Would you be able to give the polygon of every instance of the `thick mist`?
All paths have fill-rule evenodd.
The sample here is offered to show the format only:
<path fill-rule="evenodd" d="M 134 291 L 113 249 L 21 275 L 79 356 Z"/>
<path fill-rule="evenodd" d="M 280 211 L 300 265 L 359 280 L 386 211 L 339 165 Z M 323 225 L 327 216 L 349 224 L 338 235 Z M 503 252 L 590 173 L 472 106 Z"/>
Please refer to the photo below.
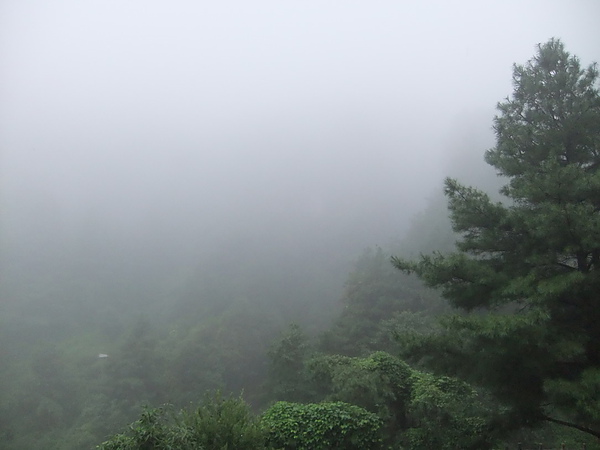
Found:
<path fill-rule="evenodd" d="M 494 176 L 481 164 L 483 151 L 493 144 L 491 125 L 495 104 L 510 92 L 511 64 L 529 59 L 536 44 L 556 35 L 587 62 L 600 54 L 600 41 L 593 18 L 600 16 L 600 6 L 593 1 L 484 4 L 480 2 L 445 2 L 309 3 L 255 2 L 199 3 L 58 1 L 54 2 L 5 2 L 0 8 L 0 67 L 1 235 L 5 303 L 86 305 L 80 317 L 94 317 L 99 304 L 132 305 L 167 305 L 187 296 L 190 303 L 213 282 L 220 293 L 205 294 L 214 298 L 245 298 L 249 301 L 280 296 L 283 302 L 327 302 L 339 295 L 333 286 L 340 286 L 350 261 L 366 247 L 384 245 L 403 236 L 413 218 L 439 190 L 443 177 L 453 173 L 470 175 L 477 182 Z M 31 287 L 51 279 L 55 291 Z"/>
<path fill-rule="evenodd" d="M 483 161 L 484 152 L 495 144 L 492 126 L 496 104 L 511 94 L 512 63 L 523 64 L 536 53 L 536 45 L 556 36 L 586 65 L 600 58 L 600 2 L 594 0 L 422 1 L 215 1 L 17 0 L 0 2 L 0 441 L 5 449 L 77 450 L 95 447 L 137 419 L 144 405 L 186 407 L 199 403 L 206 392 L 241 393 L 258 413 L 277 400 L 323 401 L 326 390 L 301 380 L 314 375 L 304 363 L 317 354 L 359 356 L 382 350 L 398 354 L 398 330 L 431 331 L 448 305 L 434 292 L 390 265 L 390 254 L 412 257 L 422 252 L 453 249 L 454 240 L 442 191 L 446 175 L 494 192 L 502 182 Z M 362 361 L 341 372 L 315 378 L 348 379 L 380 412 L 385 399 L 405 398 L 407 391 L 380 391 L 370 368 L 368 378 L 354 378 Z M 425 423 L 438 429 L 436 417 L 423 420 L 395 411 L 389 415 L 408 423 Z M 452 418 L 471 408 L 461 390 Z M 376 397 L 365 396 L 363 386 L 377 390 Z M 451 425 L 448 431 L 475 436 Z"/>

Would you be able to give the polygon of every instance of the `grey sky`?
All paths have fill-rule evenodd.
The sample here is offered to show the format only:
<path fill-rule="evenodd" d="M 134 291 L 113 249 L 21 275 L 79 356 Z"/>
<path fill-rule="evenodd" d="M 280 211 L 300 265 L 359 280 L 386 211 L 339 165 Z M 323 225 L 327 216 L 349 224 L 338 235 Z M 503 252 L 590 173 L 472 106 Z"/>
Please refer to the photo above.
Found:
<path fill-rule="evenodd" d="M 600 2 L 594 1 L 239 1 L 7 1 L 0 3 L 0 173 L 5 207 L 9 212 L 35 195 L 56 203 L 62 214 L 104 214 L 127 226 L 136 226 L 151 217 L 156 226 L 175 227 L 201 222 L 216 233 L 241 226 L 259 229 L 305 221 L 324 221 L 325 226 L 364 221 L 364 233 L 372 232 L 375 240 L 406 223 L 401 215 L 414 212 L 447 172 L 461 144 L 487 142 L 495 104 L 511 92 L 511 63 L 523 63 L 534 54 L 536 44 L 557 36 L 586 64 L 600 59 Z"/>

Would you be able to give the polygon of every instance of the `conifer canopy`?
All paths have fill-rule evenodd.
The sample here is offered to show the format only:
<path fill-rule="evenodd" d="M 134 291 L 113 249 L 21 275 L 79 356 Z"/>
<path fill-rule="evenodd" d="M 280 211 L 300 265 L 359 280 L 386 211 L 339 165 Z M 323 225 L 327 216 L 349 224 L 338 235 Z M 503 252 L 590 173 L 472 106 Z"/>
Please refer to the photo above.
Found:
<path fill-rule="evenodd" d="M 537 48 L 536 55 L 524 65 L 515 65 L 513 69 L 514 94 L 497 105 L 499 113 L 494 120 L 496 146 L 485 153 L 485 160 L 508 182 L 501 190 L 505 201 L 495 202 L 485 193 L 451 179 L 445 180 L 445 192 L 454 230 L 460 235 L 455 253 L 425 255 L 415 262 L 393 257 L 392 263 L 402 271 L 415 273 L 430 286 L 438 288 L 451 304 L 471 313 L 446 319 L 444 336 L 430 342 L 429 351 L 437 352 L 437 367 L 460 374 L 488 388 L 511 409 L 513 417 L 520 426 L 545 420 L 563 424 L 600 437 L 600 264 L 600 98 L 597 85 L 598 73 L 595 63 L 583 69 L 578 58 L 568 53 L 559 39 L 552 39 Z"/>

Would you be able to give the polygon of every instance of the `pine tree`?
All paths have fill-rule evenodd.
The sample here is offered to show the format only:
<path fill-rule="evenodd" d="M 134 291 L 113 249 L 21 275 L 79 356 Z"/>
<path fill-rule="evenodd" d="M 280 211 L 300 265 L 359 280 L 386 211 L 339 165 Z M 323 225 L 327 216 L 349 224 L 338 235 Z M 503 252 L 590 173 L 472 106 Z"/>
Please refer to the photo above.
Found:
<path fill-rule="evenodd" d="M 439 288 L 451 304 L 471 313 L 446 319 L 446 332 L 435 345 L 422 347 L 438 349 L 439 364 L 489 388 L 503 402 L 511 407 L 512 416 L 520 426 L 545 420 L 572 427 L 600 437 L 600 100 L 597 86 L 598 74 L 596 64 L 582 69 L 578 58 L 569 54 L 560 40 L 553 39 L 538 46 L 536 55 L 526 65 L 513 67 L 514 94 L 498 105 L 499 114 L 493 119 L 497 145 L 485 153 L 485 159 L 509 182 L 500 190 L 506 201 L 493 203 L 487 194 L 449 178 L 444 182 L 453 229 L 461 235 L 455 253 L 424 255 L 416 263 L 393 257 L 394 266 L 406 272 L 414 272 L 430 286 Z"/>

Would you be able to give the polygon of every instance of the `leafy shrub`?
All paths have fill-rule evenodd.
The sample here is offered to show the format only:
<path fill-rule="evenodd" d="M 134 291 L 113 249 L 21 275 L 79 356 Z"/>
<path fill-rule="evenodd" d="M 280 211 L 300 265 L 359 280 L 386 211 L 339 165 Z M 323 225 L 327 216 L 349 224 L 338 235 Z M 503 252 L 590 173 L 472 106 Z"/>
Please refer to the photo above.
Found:
<path fill-rule="evenodd" d="M 304 450 L 349 449 L 376 449 L 381 447 L 381 437 L 379 432 L 381 421 L 377 416 L 357 406 L 341 402 L 310 404 L 303 404 L 284 402 L 278 402 L 265 412 L 262 418 L 263 423 L 269 431 L 268 443 L 277 448 Z"/>
<path fill-rule="evenodd" d="M 494 434 L 490 427 L 490 417 L 492 413 L 481 400 L 474 389 L 468 384 L 457 379 L 443 376 L 437 376 L 422 372 L 414 371 L 412 378 L 412 394 L 408 409 L 411 426 L 402 434 L 405 447 L 411 449 L 433 448 L 442 450 L 459 448 L 481 450 L 493 447 L 494 442 Z"/>
<path fill-rule="evenodd" d="M 97 449 L 102 450 L 143 450 L 147 449 L 166 450 L 172 448 L 176 444 L 181 450 L 192 448 L 186 445 L 178 439 L 178 431 L 164 423 L 165 415 L 165 410 L 161 408 L 145 408 L 141 415 L 140 419 L 131 424 L 127 433 L 117 434 L 107 441 L 98 446 Z"/>
<path fill-rule="evenodd" d="M 384 352 L 377 352 L 365 358 L 355 358 L 336 355 L 315 357 L 308 362 L 309 373 L 316 388 L 327 401 L 341 401 L 356 405 L 378 415 L 383 425 L 382 431 L 385 441 L 390 443 L 394 441 L 398 432 L 406 427 L 407 405 L 410 397 L 411 377 L 412 371 L 409 366 L 397 358 Z"/>
<path fill-rule="evenodd" d="M 245 449 L 249 450 L 258 449 L 264 449 L 264 443 L 266 435 L 259 420 L 253 415 L 248 404 L 241 398 L 235 398 L 231 396 L 224 398 L 218 393 L 211 397 L 207 396 L 202 406 L 192 413 L 183 413 L 180 423 L 180 428 L 186 432 L 197 446 L 193 448 L 220 449 Z"/>
<path fill-rule="evenodd" d="M 96 448 L 99 450 L 195 450 L 202 449 L 221 450 L 230 449 L 263 450 L 266 436 L 259 421 L 253 416 L 248 405 L 240 398 L 229 397 L 223 398 L 219 392 L 211 396 L 207 395 L 203 404 L 194 411 L 182 410 L 175 414 L 167 408 L 146 408 L 142 413 L 140 419 L 129 426 L 128 432 L 116 435 Z"/>

